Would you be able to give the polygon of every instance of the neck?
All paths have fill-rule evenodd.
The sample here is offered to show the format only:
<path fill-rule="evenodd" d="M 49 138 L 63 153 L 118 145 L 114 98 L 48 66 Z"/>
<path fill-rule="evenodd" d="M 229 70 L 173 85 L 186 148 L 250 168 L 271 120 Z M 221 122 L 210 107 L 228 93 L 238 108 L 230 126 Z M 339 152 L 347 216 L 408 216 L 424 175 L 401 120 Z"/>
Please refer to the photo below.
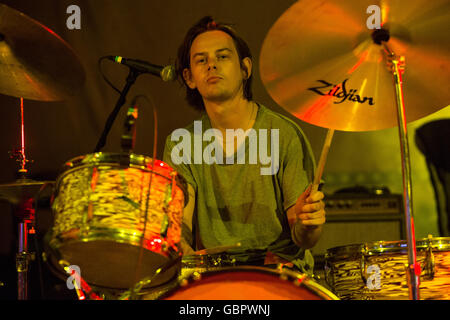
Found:
<path fill-rule="evenodd" d="M 256 103 L 247 100 L 243 98 L 229 100 L 222 102 L 210 102 L 204 101 L 206 111 L 210 119 L 212 127 L 224 131 L 227 129 L 241 129 L 246 130 L 252 128 L 255 120 L 257 107 Z"/>

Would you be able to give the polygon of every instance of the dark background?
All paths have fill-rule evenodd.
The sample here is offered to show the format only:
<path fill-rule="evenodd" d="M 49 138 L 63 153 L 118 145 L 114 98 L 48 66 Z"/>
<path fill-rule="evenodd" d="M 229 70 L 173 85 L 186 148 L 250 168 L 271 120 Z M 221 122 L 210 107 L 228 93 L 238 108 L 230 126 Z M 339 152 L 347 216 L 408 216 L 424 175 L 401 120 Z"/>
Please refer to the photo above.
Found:
<path fill-rule="evenodd" d="M 29 178 L 40 181 L 56 179 L 64 162 L 74 157 L 93 152 L 107 119 L 119 96 L 102 78 L 97 65 L 99 57 L 107 55 L 116 55 L 145 60 L 158 65 L 166 65 L 174 62 L 177 49 L 189 27 L 204 15 L 211 15 L 219 21 L 234 23 L 236 28 L 249 45 L 254 57 L 254 98 L 267 106 L 294 119 L 304 130 L 310 141 L 317 160 L 320 154 L 326 130 L 295 119 L 274 102 L 265 89 L 259 77 L 258 64 L 259 55 L 264 38 L 273 24 L 295 1 L 291 0 L 264 1 L 234 0 L 219 1 L 195 0 L 190 1 L 160 0 L 143 1 L 103 0 L 57 0 L 5 0 L 1 2 L 25 14 L 50 28 L 70 44 L 79 57 L 86 73 L 86 82 L 71 99 L 61 102 L 24 101 L 26 156 L 34 161 L 29 167 Z M 329 182 L 325 190 L 330 193 L 337 189 L 358 184 L 388 186 L 394 194 L 402 191 L 400 155 L 397 130 L 393 128 L 376 132 L 358 133 L 336 132 L 324 175 Z M 153 103 L 158 115 L 157 158 L 161 160 L 165 138 L 174 130 L 187 125 L 200 115 L 184 101 L 184 89 L 176 82 L 166 83 L 150 75 L 141 75 L 129 93 L 126 106 L 135 95 L 145 94 Z M 414 128 L 434 118 L 450 117 L 449 107 L 436 114 L 411 124 L 410 144 L 413 164 L 413 180 L 421 189 L 415 194 L 416 232 L 418 238 L 437 231 L 434 197 L 423 157 L 414 146 Z M 9 158 L 8 152 L 20 148 L 20 111 L 18 98 L 0 94 L 0 167 L 0 183 L 12 183 L 17 177 L 18 164 Z M 16 227 L 10 204 L 3 202 L 0 207 L 0 254 L 2 258 L 0 268 L 0 281 L 5 283 L 0 289 L 0 298 L 15 298 L 14 253 L 16 249 Z M 141 99 L 134 153 L 151 156 L 153 147 L 153 107 Z M 124 117 L 126 111 L 124 106 L 119 114 L 102 151 L 119 152 Z M 104 61 L 102 69 L 109 79 L 121 90 L 128 72 L 127 67 Z M 44 275 L 48 276 L 47 298 L 73 298 L 72 294 L 64 290 L 65 282 L 51 278 L 44 264 Z M 37 212 L 37 236 L 39 241 L 51 225 L 52 217 L 47 204 L 43 203 Z M 74 4 L 81 8 L 81 30 L 70 30 L 66 27 L 67 7 Z M 32 294 L 36 299 L 41 296 L 37 274 L 38 263 L 32 263 L 34 287 Z"/>

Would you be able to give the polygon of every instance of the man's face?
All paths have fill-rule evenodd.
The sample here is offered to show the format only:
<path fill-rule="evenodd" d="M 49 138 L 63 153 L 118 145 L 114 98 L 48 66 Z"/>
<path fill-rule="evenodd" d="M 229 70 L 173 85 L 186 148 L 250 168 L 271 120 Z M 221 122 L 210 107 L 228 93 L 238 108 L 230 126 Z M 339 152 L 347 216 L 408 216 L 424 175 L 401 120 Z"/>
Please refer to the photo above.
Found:
<path fill-rule="evenodd" d="M 206 101 L 222 102 L 237 96 L 243 96 L 243 80 L 250 76 L 251 68 L 251 60 L 248 58 L 244 59 L 245 70 L 242 70 L 238 54 L 233 40 L 227 33 L 216 30 L 202 33 L 195 38 L 190 49 L 190 69 L 185 69 L 183 75 L 186 82 L 191 89 L 197 89 Z"/>

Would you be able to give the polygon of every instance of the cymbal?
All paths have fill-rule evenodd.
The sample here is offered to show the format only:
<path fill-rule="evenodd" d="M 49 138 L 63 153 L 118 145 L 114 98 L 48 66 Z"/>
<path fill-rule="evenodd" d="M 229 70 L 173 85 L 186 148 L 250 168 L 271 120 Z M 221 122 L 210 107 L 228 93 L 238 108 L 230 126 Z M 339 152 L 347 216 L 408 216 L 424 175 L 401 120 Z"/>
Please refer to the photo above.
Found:
<path fill-rule="evenodd" d="M 45 185 L 54 184 L 54 181 L 36 181 L 28 179 L 19 179 L 12 183 L 0 184 L 0 200 L 5 200 L 13 204 L 18 204 L 22 201 L 30 199 L 36 197 L 41 190 Z"/>
<path fill-rule="evenodd" d="M 450 18 L 450 2 L 446 0 L 427 1 L 423 0 L 351 0 L 347 1 L 333 0 L 318 1 L 300 0 L 283 13 L 269 31 L 263 43 L 260 56 L 260 73 L 263 84 L 274 101 L 299 119 L 317 126 L 341 131 L 372 131 L 398 126 L 395 94 L 392 73 L 387 67 L 383 46 L 375 43 L 366 22 L 371 15 L 365 12 L 370 5 L 378 5 L 381 10 L 381 27 L 389 32 L 390 37 L 387 43 L 396 55 L 405 57 L 405 70 L 402 75 L 403 91 L 407 122 L 414 121 L 448 106 L 450 102 L 450 42 L 448 36 L 448 22 Z"/>
<path fill-rule="evenodd" d="M 85 80 L 85 72 L 78 58 L 70 46 L 54 32 L 39 22 L 5 5 L 0 4 L 0 93 L 11 96 L 20 97 L 27 99 L 43 101 L 59 101 L 64 100 L 73 95 L 75 91 L 81 87 Z"/>

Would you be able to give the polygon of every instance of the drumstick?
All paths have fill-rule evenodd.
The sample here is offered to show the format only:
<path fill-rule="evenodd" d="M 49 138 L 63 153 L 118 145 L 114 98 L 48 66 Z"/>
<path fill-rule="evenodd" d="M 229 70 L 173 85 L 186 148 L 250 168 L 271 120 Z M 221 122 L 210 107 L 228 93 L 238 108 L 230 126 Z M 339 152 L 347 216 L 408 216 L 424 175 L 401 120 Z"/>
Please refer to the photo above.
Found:
<path fill-rule="evenodd" d="M 327 135 L 325 139 L 324 146 L 323 146 L 320 158 L 315 175 L 314 180 L 312 187 L 311 192 L 312 193 L 317 191 L 321 180 L 328 153 L 331 143 L 333 135 L 335 130 L 333 129 L 328 129 Z"/>
<path fill-rule="evenodd" d="M 221 246 L 210 248 L 199 250 L 194 252 L 195 255 L 199 255 L 212 254 L 220 253 L 225 251 L 231 249 L 237 248 L 241 246 L 241 243 L 236 243 L 235 245 Z"/>

